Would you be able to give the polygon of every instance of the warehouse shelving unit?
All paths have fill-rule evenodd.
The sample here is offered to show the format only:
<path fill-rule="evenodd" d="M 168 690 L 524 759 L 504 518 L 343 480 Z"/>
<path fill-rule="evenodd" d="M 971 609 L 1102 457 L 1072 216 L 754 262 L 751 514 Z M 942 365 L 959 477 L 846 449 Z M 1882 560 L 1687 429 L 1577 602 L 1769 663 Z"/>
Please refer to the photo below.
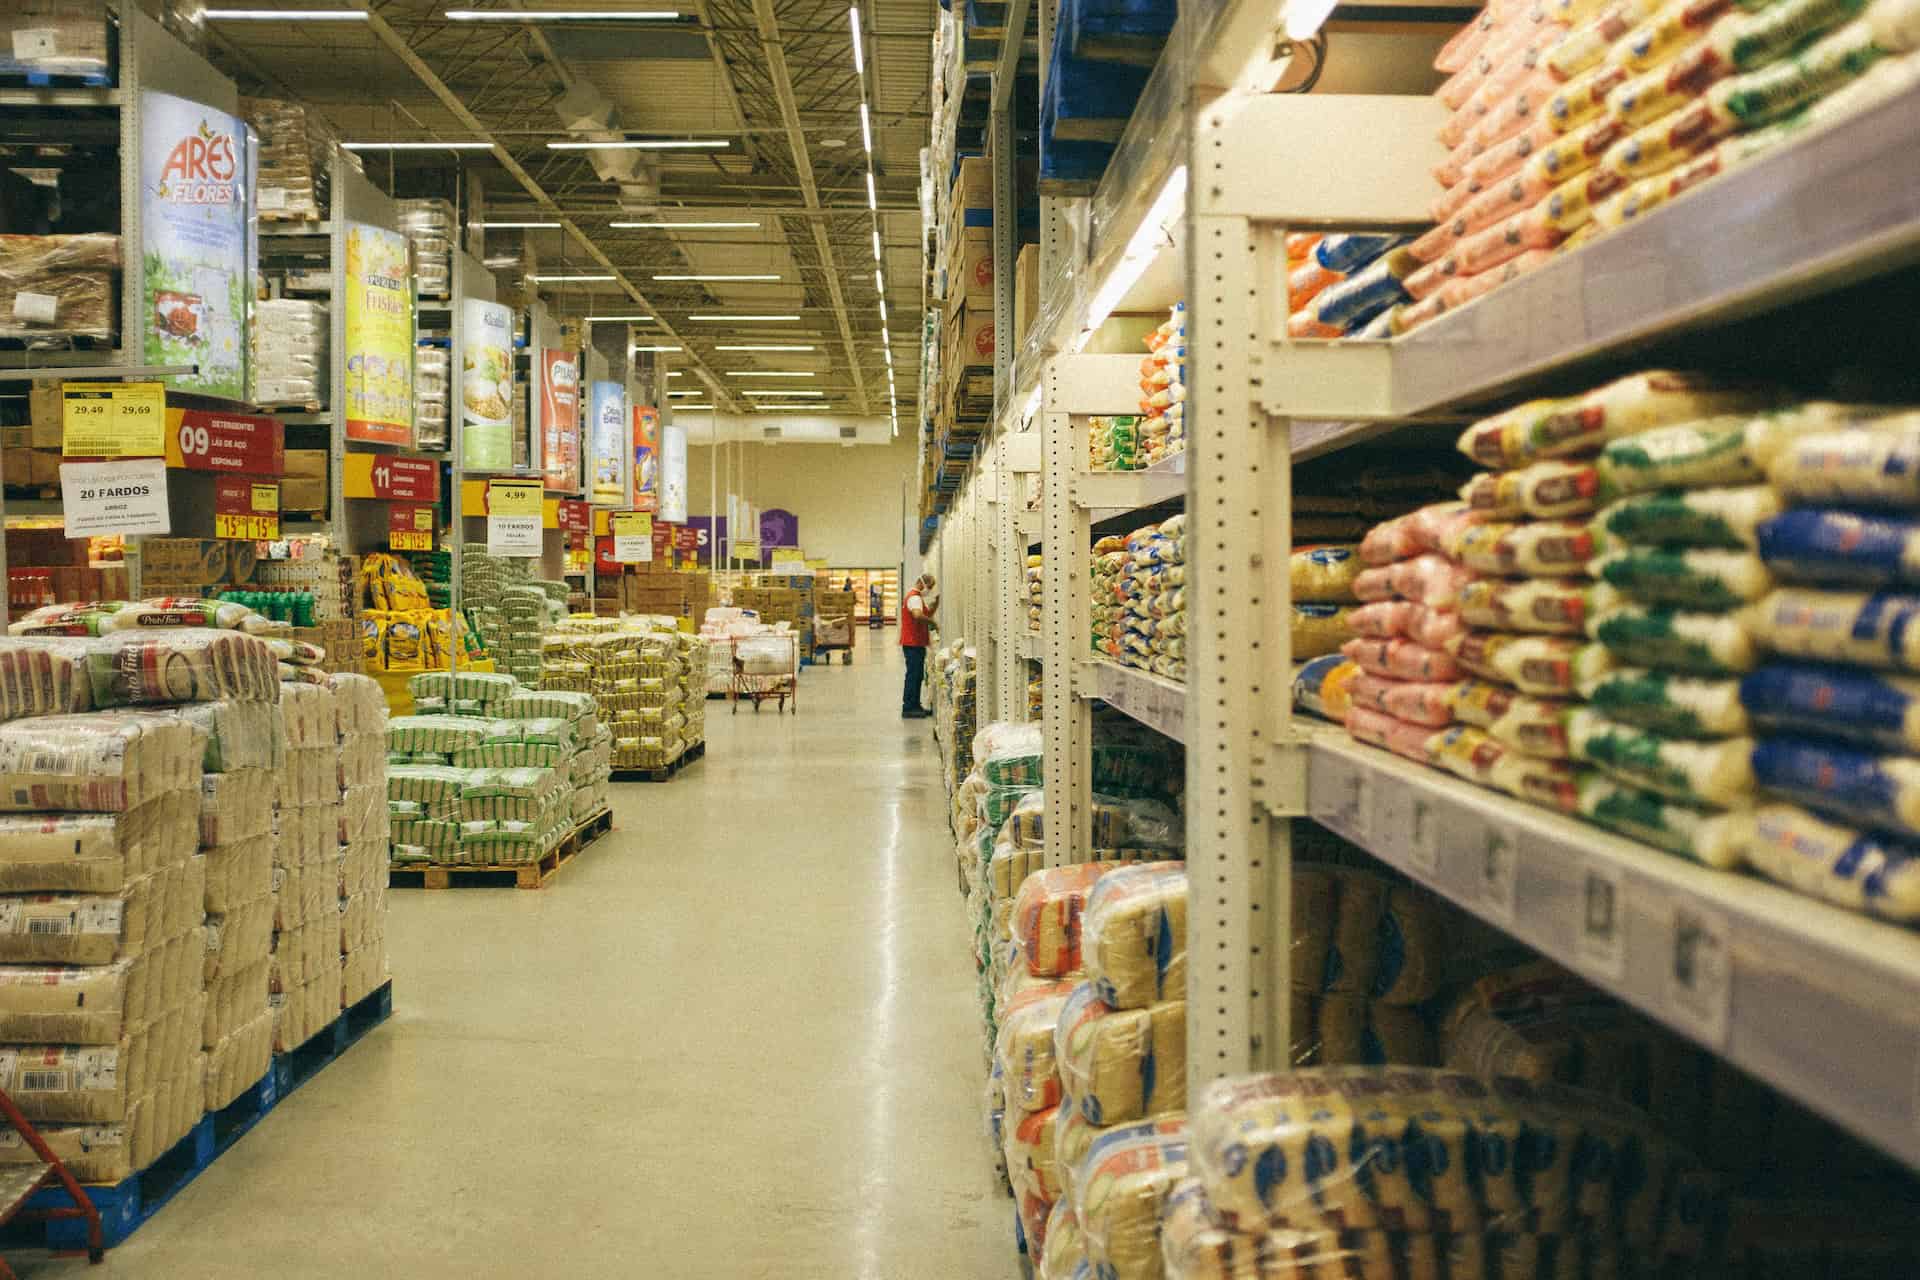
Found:
<path fill-rule="evenodd" d="M 1187 859 L 1196 910 L 1189 917 L 1188 1084 L 1286 1062 L 1290 928 L 1291 823 L 1314 820 L 1909 1165 L 1920 1166 L 1920 935 L 1744 875 L 1718 872 L 1404 761 L 1292 712 L 1288 559 L 1293 465 L 1401 433 L 1446 436 L 1463 418 L 1598 374 L 1604 362 L 1920 263 L 1920 89 L 1909 89 L 1834 128 L 1815 128 L 1629 225 L 1393 342 L 1297 342 L 1286 337 L 1286 231 L 1426 227 L 1442 108 L 1418 74 L 1449 29 L 1390 23 L 1365 37 L 1379 57 L 1330 66 L 1314 94 L 1277 96 L 1280 5 L 1183 5 L 1181 19 L 1097 194 L 1043 211 L 1040 318 L 1010 362 L 996 414 L 996 440 L 1038 402 L 1044 495 L 1037 527 L 1014 519 L 1021 537 L 1039 536 L 1048 568 L 1039 646 L 1043 659 L 1048 857 L 1058 864 L 1085 855 L 1091 698 L 1187 744 Z M 1183 687 L 1087 653 L 1087 551 L 1096 522 L 1184 498 L 1188 521 L 1189 682 Z M 1162 473 L 1086 473 L 1084 415 L 1131 411 L 1127 377 L 1101 367 L 1109 317 L 1147 313 L 1168 289 L 1188 299 L 1188 452 Z M 968 535 L 950 522 L 937 536 L 944 554 Z M 965 632 L 986 650 L 995 642 L 976 614 Z"/>

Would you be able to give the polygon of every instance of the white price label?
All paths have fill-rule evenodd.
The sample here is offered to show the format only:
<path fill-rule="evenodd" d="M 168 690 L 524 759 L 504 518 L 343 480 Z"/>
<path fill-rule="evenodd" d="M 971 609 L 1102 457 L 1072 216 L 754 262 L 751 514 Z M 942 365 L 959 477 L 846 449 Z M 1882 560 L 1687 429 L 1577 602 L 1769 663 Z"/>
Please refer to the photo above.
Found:
<path fill-rule="evenodd" d="M 164 535 L 171 532 L 165 462 L 158 457 L 120 461 L 92 463 L 62 463 L 60 471 L 65 533 L 69 539 L 113 534 L 130 535 Z"/>
<path fill-rule="evenodd" d="M 1576 947 L 1580 959 L 1617 983 L 1625 978 L 1626 960 L 1624 881 L 1618 868 L 1595 866 L 1586 869 L 1581 904 L 1581 923 Z"/>
<path fill-rule="evenodd" d="M 54 325 L 58 320 L 58 298 L 54 295 L 32 292 L 20 292 L 15 295 L 13 313 L 15 321 L 22 324 Z"/>
<path fill-rule="evenodd" d="M 12 32 L 13 59 L 20 62 L 30 62 L 55 57 L 58 53 L 58 39 L 57 30 L 53 28 L 25 28 Z"/>
<path fill-rule="evenodd" d="M 1730 1019 L 1732 984 L 1732 963 L 1729 929 L 1724 919 L 1693 906 L 1678 906 L 1674 909 L 1668 972 L 1665 977 L 1668 1011 L 1697 1039 L 1711 1048 L 1723 1047 L 1727 1038 Z"/>
<path fill-rule="evenodd" d="M 1407 864 L 1411 869 L 1423 875 L 1433 876 L 1438 868 L 1440 840 L 1440 807 L 1427 797 L 1416 795 L 1412 798 L 1408 818 Z"/>
<path fill-rule="evenodd" d="M 1476 864 L 1473 869 L 1474 881 L 1478 899 L 1497 922 L 1510 924 L 1514 918 L 1517 890 L 1518 846 L 1511 832 L 1499 826 L 1490 825 L 1484 830 L 1476 855 Z"/>

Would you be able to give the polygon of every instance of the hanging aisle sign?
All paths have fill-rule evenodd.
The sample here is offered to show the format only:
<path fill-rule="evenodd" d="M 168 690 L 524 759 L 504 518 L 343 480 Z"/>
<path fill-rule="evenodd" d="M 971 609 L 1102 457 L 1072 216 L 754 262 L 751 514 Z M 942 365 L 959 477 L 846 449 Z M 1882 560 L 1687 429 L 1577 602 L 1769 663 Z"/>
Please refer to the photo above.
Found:
<path fill-rule="evenodd" d="M 648 512 L 613 512 L 610 518 L 614 547 L 614 559 L 621 563 L 649 563 L 653 557 L 653 516 Z"/>
<path fill-rule="evenodd" d="M 165 453 L 166 417 L 162 382 L 68 382 L 62 385 L 62 453 L 70 457 L 155 457 Z"/>
<path fill-rule="evenodd" d="M 542 515 L 544 495 L 542 482 L 535 480 L 495 480 L 489 481 L 487 493 L 488 554 L 499 556 L 539 557 L 543 550 Z"/>
<path fill-rule="evenodd" d="M 117 534 L 126 536 L 163 535 L 171 532 L 165 464 L 159 457 L 124 461 L 61 464 L 60 471 L 65 533 L 69 539 Z"/>

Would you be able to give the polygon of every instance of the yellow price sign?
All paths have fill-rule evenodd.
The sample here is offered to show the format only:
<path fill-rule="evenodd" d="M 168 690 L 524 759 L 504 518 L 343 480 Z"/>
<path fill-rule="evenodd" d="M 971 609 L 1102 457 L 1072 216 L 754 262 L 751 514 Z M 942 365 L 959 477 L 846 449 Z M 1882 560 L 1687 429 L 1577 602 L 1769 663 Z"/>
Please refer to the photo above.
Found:
<path fill-rule="evenodd" d="M 214 520 L 214 536 L 219 539 L 250 540 L 272 540 L 278 538 L 280 530 L 279 515 L 276 511 L 270 514 L 250 513 L 216 513 Z"/>
<path fill-rule="evenodd" d="M 544 486 L 542 481 L 501 480 L 496 478 L 488 483 L 487 505 L 488 515 L 504 517 L 531 517 L 537 520 L 541 517 L 544 497 Z"/>
<path fill-rule="evenodd" d="M 62 387 L 63 456 L 73 457 L 159 457 L 165 455 L 165 388 L 161 382 L 66 382 Z"/>
<path fill-rule="evenodd" d="M 395 551 L 429 551 L 433 549 L 433 535 L 431 531 L 402 530 L 392 530 L 389 535 L 389 547 Z"/>

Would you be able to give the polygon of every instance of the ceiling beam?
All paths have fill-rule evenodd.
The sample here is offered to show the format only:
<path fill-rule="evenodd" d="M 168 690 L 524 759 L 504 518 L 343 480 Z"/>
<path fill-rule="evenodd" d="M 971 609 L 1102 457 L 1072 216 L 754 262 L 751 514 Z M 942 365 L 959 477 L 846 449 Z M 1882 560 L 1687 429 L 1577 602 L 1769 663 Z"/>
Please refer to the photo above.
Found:
<path fill-rule="evenodd" d="M 368 28 L 472 134 L 473 138 L 491 143 L 494 157 L 509 171 L 546 214 L 550 212 L 604 270 L 617 275 L 619 284 L 635 303 L 650 314 L 658 314 L 646 297 L 615 265 L 601 248 L 568 216 L 560 211 L 546 191 L 489 131 L 487 127 L 438 76 L 386 20 L 373 10 L 372 0 L 353 0 L 353 6 L 368 14 Z M 715 393 L 730 409 L 738 406 L 708 366 L 691 352 L 685 352 L 689 364 L 718 388 Z M 669 323 L 656 319 L 656 324 L 664 337 L 679 338 Z"/>
<path fill-rule="evenodd" d="M 783 41 L 772 0 L 753 0 L 753 7 L 771 79 L 775 89 L 807 210 L 813 211 L 821 208 L 819 193 L 815 183 L 812 160 L 794 93 Z M 872 410 L 850 322 L 845 293 L 830 239 L 822 220 L 812 220 L 810 227 L 818 254 L 827 271 L 826 281 L 855 387 L 858 408 L 863 414 Z"/>

